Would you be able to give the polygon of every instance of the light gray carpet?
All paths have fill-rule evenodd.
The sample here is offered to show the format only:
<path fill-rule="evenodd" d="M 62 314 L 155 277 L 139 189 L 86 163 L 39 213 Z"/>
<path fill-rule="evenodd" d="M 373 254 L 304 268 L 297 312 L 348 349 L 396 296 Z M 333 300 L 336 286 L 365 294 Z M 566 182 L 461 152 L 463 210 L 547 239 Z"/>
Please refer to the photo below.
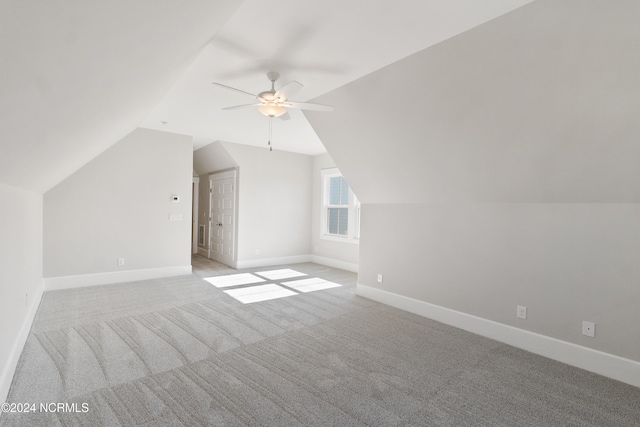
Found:
<path fill-rule="evenodd" d="M 296 264 L 288 267 L 344 286 L 244 305 L 201 278 L 238 272 L 200 257 L 194 257 L 194 274 L 190 276 L 45 293 L 14 377 L 8 401 L 28 403 L 71 402 L 88 405 L 89 412 L 5 414 L 0 417 L 0 426 L 98 426 L 102 425 L 239 426 L 441 426 L 640 426 L 640 393 L 639 389 L 356 296 L 354 274 L 313 264 Z"/>

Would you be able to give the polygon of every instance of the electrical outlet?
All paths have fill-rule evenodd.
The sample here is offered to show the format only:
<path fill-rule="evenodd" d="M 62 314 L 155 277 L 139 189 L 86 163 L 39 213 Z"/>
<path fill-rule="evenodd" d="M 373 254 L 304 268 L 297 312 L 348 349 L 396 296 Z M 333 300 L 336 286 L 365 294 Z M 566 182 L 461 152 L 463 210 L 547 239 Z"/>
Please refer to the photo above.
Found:
<path fill-rule="evenodd" d="M 384 282 L 383 281 L 383 275 L 382 273 L 378 273 L 377 277 L 377 281 L 380 283 Z"/>
<path fill-rule="evenodd" d="M 518 305 L 517 308 L 517 312 L 516 314 L 518 318 L 525 319 L 527 318 L 527 307 Z"/>
<path fill-rule="evenodd" d="M 119 266 L 123 266 L 125 263 L 125 259 L 123 258 L 117 258 L 117 265 Z"/>
<path fill-rule="evenodd" d="M 589 337 L 595 338 L 595 322 L 583 321 L 582 328 L 582 334 Z"/>

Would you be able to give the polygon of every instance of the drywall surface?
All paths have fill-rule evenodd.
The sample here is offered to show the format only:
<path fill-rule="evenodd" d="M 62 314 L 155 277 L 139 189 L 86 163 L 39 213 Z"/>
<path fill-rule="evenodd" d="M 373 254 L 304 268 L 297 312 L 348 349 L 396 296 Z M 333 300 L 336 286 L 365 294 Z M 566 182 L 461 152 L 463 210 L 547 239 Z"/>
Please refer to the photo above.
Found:
<path fill-rule="evenodd" d="M 242 2 L 235 0 L 194 0 L 185 4 L 152 0 L 94 2 L 21 0 L 3 1 L 0 17 L 0 55 L 3 59 L 0 134 L 1 135 L 0 182 L 41 192 L 47 191 L 135 129 L 163 98 L 202 49 L 225 24 Z"/>
<path fill-rule="evenodd" d="M 0 336 L 0 402 L 4 402 L 23 343 L 30 326 L 29 314 L 36 308 L 43 289 L 42 262 L 43 208 L 42 195 L 13 187 L 0 183 Z"/>
<path fill-rule="evenodd" d="M 640 42 L 640 3 L 627 1 L 615 4 L 595 1 L 556 1 L 538 0 L 490 22 L 384 68 L 315 100 L 336 107 L 333 113 L 304 112 L 333 159 L 363 203 L 506 202 L 595 202 L 640 202 L 640 186 L 630 184 L 640 181 L 640 143 L 640 106 L 635 91 L 640 73 L 640 58 L 634 54 Z"/>
<path fill-rule="evenodd" d="M 196 174 L 203 180 L 203 175 L 207 177 L 210 173 L 237 167 L 238 163 L 234 160 L 220 141 L 216 141 L 199 149 L 194 151 L 193 156 L 193 168 Z"/>
<path fill-rule="evenodd" d="M 565 1 L 539 0 L 313 100 L 336 107 L 333 114 L 305 113 L 335 162 L 363 203 L 359 283 L 500 322 L 640 362 L 639 287 L 640 215 L 640 105 L 636 97 L 640 60 L 635 53 L 640 43 L 640 3 L 631 2 Z M 586 338 L 580 334 L 582 320 L 596 321 L 596 338 Z M 515 319 L 517 304 L 529 307 L 527 320 Z M 377 273 L 383 273 L 384 283 L 377 282 Z"/>
<path fill-rule="evenodd" d="M 269 151 L 263 148 L 225 142 L 221 144 L 239 166 L 239 177 L 238 262 L 267 259 L 301 256 L 309 254 L 311 221 L 311 180 L 312 160 L 311 156 L 281 151 Z"/>
<path fill-rule="evenodd" d="M 640 251 L 640 205 L 635 204 L 370 204 L 363 207 L 363 226 L 366 230 L 377 229 L 362 236 L 359 283 L 371 286 L 451 309 L 635 360 L 640 361 L 639 329 L 640 321 L 640 266 L 636 260 Z M 583 320 L 596 322 L 596 339 L 583 336 L 581 330 Z M 516 305 L 527 306 L 527 320 L 517 319 Z M 377 283 L 377 273 L 383 273 L 384 283 Z M 382 223 L 393 223 L 394 227 L 374 227 Z M 385 248 L 403 248 L 397 252 Z"/>
<path fill-rule="evenodd" d="M 336 166 L 329 154 L 322 154 L 313 157 L 313 172 L 312 180 L 313 186 L 311 215 L 311 248 L 310 253 L 313 255 L 354 265 L 358 265 L 359 253 L 359 244 L 353 243 L 342 242 L 334 240 L 323 239 L 323 226 L 321 218 L 322 200 L 323 202 L 321 170 L 335 168 Z"/>
<path fill-rule="evenodd" d="M 190 265 L 192 157 L 192 137 L 144 129 L 137 129 L 44 195 L 44 278 Z M 170 214 L 181 215 L 181 219 L 170 221 Z M 180 200 L 177 204 L 170 200 L 172 195 L 178 195 Z M 117 258 L 124 258 L 124 265 L 117 265 Z"/>

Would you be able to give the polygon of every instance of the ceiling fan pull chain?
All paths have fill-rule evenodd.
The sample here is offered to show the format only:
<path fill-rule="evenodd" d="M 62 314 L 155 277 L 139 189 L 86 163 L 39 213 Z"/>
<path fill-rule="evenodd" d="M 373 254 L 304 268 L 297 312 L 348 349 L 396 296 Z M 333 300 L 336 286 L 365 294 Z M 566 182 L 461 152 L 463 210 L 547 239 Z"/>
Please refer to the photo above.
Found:
<path fill-rule="evenodd" d="M 272 148 L 271 144 L 272 134 L 272 118 L 273 117 L 269 116 L 269 136 L 268 141 L 269 151 L 273 151 Z"/>

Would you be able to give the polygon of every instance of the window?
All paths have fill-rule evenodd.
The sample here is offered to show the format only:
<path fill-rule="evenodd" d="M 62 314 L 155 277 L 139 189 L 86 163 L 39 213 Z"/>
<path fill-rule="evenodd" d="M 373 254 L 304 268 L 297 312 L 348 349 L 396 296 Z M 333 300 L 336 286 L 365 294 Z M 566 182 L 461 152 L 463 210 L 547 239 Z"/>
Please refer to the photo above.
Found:
<path fill-rule="evenodd" d="M 323 238 L 357 242 L 359 235 L 360 204 L 344 178 L 337 169 L 328 169 L 322 171 L 323 183 L 323 203 L 322 222 Z"/>
<path fill-rule="evenodd" d="M 341 176 L 328 177 L 328 190 L 327 221 L 327 226 L 326 233 L 330 235 L 347 236 L 348 232 L 349 188 L 345 179 Z"/>

